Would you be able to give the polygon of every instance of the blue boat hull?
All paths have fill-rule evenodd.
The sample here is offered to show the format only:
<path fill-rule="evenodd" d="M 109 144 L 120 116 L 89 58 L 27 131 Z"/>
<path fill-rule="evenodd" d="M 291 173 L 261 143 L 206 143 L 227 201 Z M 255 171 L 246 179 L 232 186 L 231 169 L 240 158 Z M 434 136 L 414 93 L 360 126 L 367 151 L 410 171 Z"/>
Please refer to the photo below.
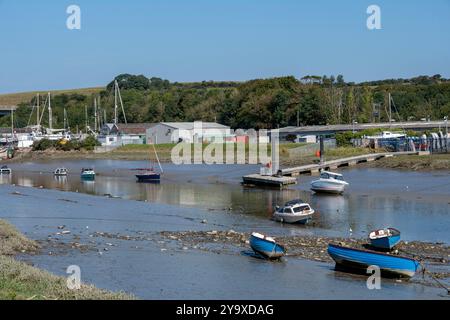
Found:
<path fill-rule="evenodd" d="M 380 269 L 383 276 L 390 277 L 413 277 L 419 266 L 419 262 L 409 258 L 390 255 L 383 253 L 374 252 L 344 247 L 330 244 L 328 248 L 328 253 L 336 263 L 336 267 L 341 267 L 345 269 L 352 269 L 366 273 L 367 268 L 372 265 L 378 266 Z"/>
<path fill-rule="evenodd" d="M 136 177 L 138 180 L 138 182 L 159 182 L 160 180 L 160 174 L 156 174 L 157 173 L 153 174 L 140 174 L 136 175 Z"/>
<path fill-rule="evenodd" d="M 376 239 L 372 239 L 370 240 L 371 244 L 373 247 L 387 250 L 391 250 L 395 245 L 399 243 L 400 239 L 400 235 L 396 235 L 396 236 L 387 237 Z"/>
<path fill-rule="evenodd" d="M 95 180 L 95 175 L 83 175 L 82 173 L 81 178 L 83 180 Z"/>
<path fill-rule="evenodd" d="M 250 239 L 250 245 L 251 247 L 255 252 L 260 254 L 267 258 L 272 259 L 276 259 L 280 258 L 285 255 L 285 248 L 282 246 L 273 242 L 269 241 L 256 237 L 252 235 Z"/>

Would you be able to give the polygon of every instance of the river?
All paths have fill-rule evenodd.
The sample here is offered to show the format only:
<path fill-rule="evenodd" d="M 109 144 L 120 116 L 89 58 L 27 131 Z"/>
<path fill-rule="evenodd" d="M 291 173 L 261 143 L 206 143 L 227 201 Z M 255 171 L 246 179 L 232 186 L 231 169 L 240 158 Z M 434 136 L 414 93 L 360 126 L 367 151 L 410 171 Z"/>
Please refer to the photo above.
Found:
<path fill-rule="evenodd" d="M 156 238 L 159 231 L 215 230 L 258 231 L 273 235 L 320 235 L 364 238 L 370 230 L 380 227 L 392 226 L 402 230 L 402 239 L 450 243 L 450 176 L 448 172 L 421 173 L 359 167 L 341 170 L 350 186 L 344 196 L 319 196 L 309 192 L 309 183 L 314 177 L 300 176 L 298 185 L 282 190 L 247 188 L 240 185 L 241 176 L 258 171 L 258 166 L 227 165 L 215 166 L 186 166 L 164 165 L 165 173 L 160 184 L 137 184 L 131 169 L 146 167 L 146 162 L 113 160 L 55 160 L 11 164 L 13 175 L 0 177 L 0 217 L 9 220 L 32 239 L 45 240 L 50 236 L 70 243 L 75 237 L 79 243 L 91 243 L 95 250 L 62 250 L 57 254 L 45 254 L 23 257 L 38 266 L 63 276 L 68 265 L 76 264 L 82 268 L 83 280 L 107 289 L 128 291 L 143 299 L 321 299 L 393 298 L 406 299 L 439 298 L 442 290 L 415 283 L 408 283 L 385 280 L 382 290 L 367 290 L 364 277 L 335 272 L 331 264 L 316 262 L 290 257 L 279 263 L 270 263 L 241 254 L 220 254 L 175 246 Z M 306 226 L 281 225 L 269 219 L 274 206 L 295 198 L 301 198 L 310 203 L 317 211 L 312 222 Z M 93 237 L 94 232 L 146 236 L 130 241 Z M 94 167 L 98 175 L 95 182 L 82 182 L 78 175 L 82 167 Z M 72 173 L 66 178 L 55 178 L 51 172 L 62 165 Z M 60 224 L 72 233 L 66 236 L 56 235 Z"/>

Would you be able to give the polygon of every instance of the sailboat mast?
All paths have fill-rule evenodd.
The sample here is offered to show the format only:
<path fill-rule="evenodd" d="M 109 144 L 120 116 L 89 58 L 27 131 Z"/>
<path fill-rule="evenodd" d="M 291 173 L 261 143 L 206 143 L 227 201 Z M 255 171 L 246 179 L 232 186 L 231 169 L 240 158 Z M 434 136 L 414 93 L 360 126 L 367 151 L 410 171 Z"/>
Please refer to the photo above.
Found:
<path fill-rule="evenodd" d="M 392 120 L 392 112 L 391 99 L 391 95 L 389 92 L 388 96 L 389 100 L 389 122 L 391 126 Z"/>
<path fill-rule="evenodd" d="M 40 96 L 38 92 L 37 95 L 37 105 L 36 103 L 37 111 L 37 116 L 36 121 L 37 119 L 36 125 L 39 126 L 40 124 L 40 110 L 39 112 L 40 104 Z"/>
<path fill-rule="evenodd" d="M 66 108 L 64 108 L 64 130 L 66 130 L 67 126 L 67 115 Z"/>
<path fill-rule="evenodd" d="M 14 136 L 14 111 L 12 107 L 11 110 L 11 138 L 13 142 Z"/>
<path fill-rule="evenodd" d="M 48 95 L 49 103 L 48 111 L 49 109 L 49 129 L 51 130 L 53 129 L 52 120 L 52 116 L 51 99 L 51 95 L 49 91 Z"/>
<path fill-rule="evenodd" d="M 94 101 L 94 131 L 97 132 L 97 100 L 95 96 Z"/>
<path fill-rule="evenodd" d="M 118 92 L 118 84 L 116 79 L 115 81 L 115 101 L 114 118 L 114 124 L 117 124 L 118 123 L 117 114 L 118 105 L 117 104 L 118 96 L 117 98 Z"/>
<path fill-rule="evenodd" d="M 87 109 L 87 105 L 85 105 L 85 125 L 86 135 L 88 132 L 88 116 Z"/>
<path fill-rule="evenodd" d="M 156 158 L 158 162 L 158 163 L 161 173 L 165 173 L 164 172 L 162 167 L 157 153 L 156 150 L 154 143 L 152 143 L 153 148 Z"/>

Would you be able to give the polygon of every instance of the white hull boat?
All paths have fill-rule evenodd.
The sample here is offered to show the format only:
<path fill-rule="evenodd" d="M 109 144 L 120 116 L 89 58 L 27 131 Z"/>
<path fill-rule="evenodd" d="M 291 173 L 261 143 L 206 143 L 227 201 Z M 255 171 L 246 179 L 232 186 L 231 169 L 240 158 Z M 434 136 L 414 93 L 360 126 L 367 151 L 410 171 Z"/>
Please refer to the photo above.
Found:
<path fill-rule="evenodd" d="M 310 207 L 310 205 L 300 200 L 295 200 L 288 202 L 282 207 L 277 207 L 273 215 L 272 219 L 279 222 L 288 223 L 297 223 L 304 224 L 308 222 L 312 217 L 315 211 Z"/>
<path fill-rule="evenodd" d="M 311 190 L 319 193 L 323 193 L 342 194 L 346 188 L 349 184 L 344 180 L 342 175 L 336 173 L 328 172 L 322 172 L 319 180 L 316 180 L 311 183 Z"/>

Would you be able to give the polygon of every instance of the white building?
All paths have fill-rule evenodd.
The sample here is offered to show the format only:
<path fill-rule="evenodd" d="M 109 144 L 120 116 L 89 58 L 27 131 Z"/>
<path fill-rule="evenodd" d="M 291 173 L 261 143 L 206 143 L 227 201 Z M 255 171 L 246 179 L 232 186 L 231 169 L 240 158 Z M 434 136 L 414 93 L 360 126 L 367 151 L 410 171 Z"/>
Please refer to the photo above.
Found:
<path fill-rule="evenodd" d="M 147 143 L 152 143 L 159 144 L 185 142 L 189 143 L 198 142 L 212 142 L 210 141 L 220 142 L 231 135 L 230 127 L 216 123 L 210 122 L 161 122 L 148 129 L 147 130 Z"/>

